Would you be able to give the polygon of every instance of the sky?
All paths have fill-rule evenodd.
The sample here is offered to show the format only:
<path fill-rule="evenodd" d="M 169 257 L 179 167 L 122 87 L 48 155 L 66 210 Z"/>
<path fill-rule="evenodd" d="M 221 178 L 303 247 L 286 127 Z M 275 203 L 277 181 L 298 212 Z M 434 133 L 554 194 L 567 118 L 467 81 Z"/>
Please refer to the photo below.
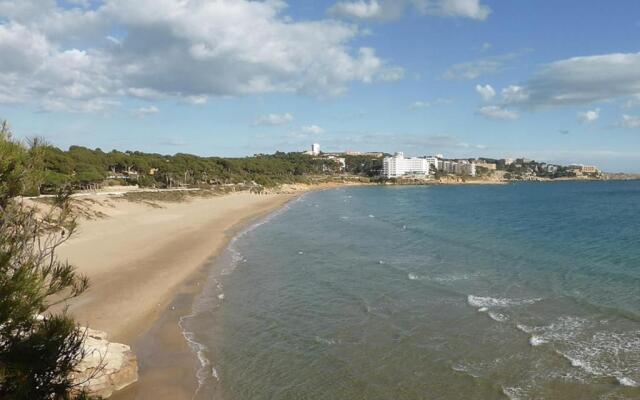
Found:
<path fill-rule="evenodd" d="M 323 151 L 400 151 L 417 156 L 441 153 L 448 157 L 525 157 L 547 162 L 594 164 L 607 171 L 640 172 L 640 2 L 636 0 L 514 0 L 262 0 L 0 0 L 0 117 L 9 121 L 17 138 L 40 136 L 62 149 L 75 144 L 93 148 L 226 156 L 306 150 L 312 142 L 320 143 Z"/>

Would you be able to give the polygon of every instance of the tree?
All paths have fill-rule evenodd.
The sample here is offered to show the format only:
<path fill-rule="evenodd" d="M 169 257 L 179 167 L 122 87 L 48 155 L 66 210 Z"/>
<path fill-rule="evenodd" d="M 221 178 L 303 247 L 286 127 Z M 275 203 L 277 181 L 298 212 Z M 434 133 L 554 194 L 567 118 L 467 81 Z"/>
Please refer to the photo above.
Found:
<path fill-rule="evenodd" d="M 41 176 L 40 143 L 34 140 L 28 149 L 12 139 L 7 125 L 3 122 L 0 133 L 0 399 L 50 399 L 61 400 L 84 397 L 83 393 L 77 393 L 70 375 L 78 363 L 84 356 L 84 335 L 65 312 L 53 313 L 50 308 L 57 304 L 64 304 L 67 300 L 80 294 L 88 287 L 87 278 L 77 275 L 72 266 L 56 258 L 56 249 L 69 238 L 75 229 L 76 224 L 70 210 L 68 193 L 59 194 L 50 209 L 42 211 L 18 198 Z"/>

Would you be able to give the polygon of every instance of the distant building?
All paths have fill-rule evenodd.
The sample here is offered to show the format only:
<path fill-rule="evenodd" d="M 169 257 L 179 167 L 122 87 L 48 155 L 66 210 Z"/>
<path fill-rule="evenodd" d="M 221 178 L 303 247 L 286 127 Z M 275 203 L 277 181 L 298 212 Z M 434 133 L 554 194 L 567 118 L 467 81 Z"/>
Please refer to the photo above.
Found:
<path fill-rule="evenodd" d="M 454 174 L 456 171 L 456 167 L 457 163 L 455 161 L 447 160 L 442 160 L 442 166 L 440 170 L 448 174 Z"/>
<path fill-rule="evenodd" d="M 546 166 L 546 171 L 549 173 L 553 174 L 557 173 L 558 169 L 558 166 L 550 164 Z"/>
<path fill-rule="evenodd" d="M 476 167 L 479 167 L 487 169 L 492 171 L 497 169 L 497 165 L 494 163 L 488 163 L 485 161 L 478 161 L 475 163 Z"/>
<path fill-rule="evenodd" d="M 432 166 L 436 169 L 439 169 L 439 163 L 441 156 L 440 159 L 437 155 L 435 156 L 428 156 L 425 158 L 430 166 Z"/>
<path fill-rule="evenodd" d="M 591 174 L 598 173 L 599 171 L 597 167 L 588 165 L 584 165 L 581 169 L 581 172 L 587 174 Z"/>
<path fill-rule="evenodd" d="M 311 146 L 311 155 L 312 155 L 316 156 L 320 154 L 320 144 L 316 143 L 313 143 Z"/>
<path fill-rule="evenodd" d="M 333 155 L 326 155 L 326 157 L 323 157 L 323 158 L 332 160 L 336 162 L 339 166 L 340 171 L 344 171 L 346 168 L 346 159 L 342 157 L 340 157 Z"/>
<path fill-rule="evenodd" d="M 502 161 L 504 161 L 504 164 L 508 166 L 509 165 L 513 164 L 514 162 L 513 158 L 506 158 Z"/>
<path fill-rule="evenodd" d="M 454 170 L 457 175 L 461 175 L 476 176 L 476 164 L 468 161 L 469 160 L 459 160 L 454 166 Z"/>
<path fill-rule="evenodd" d="M 391 157 L 385 157 L 383 160 L 383 176 L 387 178 L 396 178 L 406 176 L 424 176 L 429 174 L 429 164 L 426 158 L 416 158 L 418 157 L 405 158 L 403 152 L 399 152 Z"/>

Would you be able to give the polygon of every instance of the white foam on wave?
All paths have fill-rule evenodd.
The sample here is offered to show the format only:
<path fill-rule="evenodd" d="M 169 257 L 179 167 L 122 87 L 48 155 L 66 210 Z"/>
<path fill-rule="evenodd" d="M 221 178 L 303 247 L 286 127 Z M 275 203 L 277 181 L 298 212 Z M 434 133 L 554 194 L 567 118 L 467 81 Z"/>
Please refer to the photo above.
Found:
<path fill-rule="evenodd" d="M 530 339 L 529 337 L 529 342 L 531 346 L 539 346 L 543 344 L 547 343 L 547 340 L 537 335 L 531 335 Z"/>
<path fill-rule="evenodd" d="M 500 322 L 504 322 L 509 320 L 509 318 L 508 316 L 504 314 L 491 311 L 491 312 L 488 313 L 489 317 L 495 321 Z"/>
<path fill-rule="evenodd" d="M 328 338 L 323 338 L 319 336 L 316 336 L 315 338 L 316 342 L 324 344 L 330 346 L 337 344 L 340 344 L 340 340 Z"/>
<path fill-rule="evenodd" d="M 513 400 L 519 400 L 525 398 L 525 394 L 526 394 L 524 389 L 517 387 L 502 387 L 502 392 L 508 399 Z"/>
<path fill-rule="evenodd" d="M 600 331 L 582 338 L 577 338 L 569 342 L 567 347 L 556 351 L 567 359 L 573 367 L 579 368 L 593 376 L 614 378 L 623 386 L 639 386 L 640 376 L 640 339 L 640 331 L 612 332 Z"/>
<path fill-rule="evenodd" d="M 426 280 L 435 282 L 440 283 L 446 283 L 470 279 L 470 275 L 466 274 L 456 274 L 437 276 L 423 276 L 412 273 L 411 272 L 408 276 L 410 280 Z"/>
<path fill-rule="evenodd" d="M 196 372 L 196 377 L 198 382 L 198 386 L 194 394 L 194 398 L 197 395 L 209 376 L 214 378 L 219 382 L 219 377 L 216 369 L 212 365 L 210 360 L 206 357 L 205 352 L 209 349 L 205 345 L 196 341 L 195 338 L 194 333 L 186 330 L 184 323 L 187 318 L 194 318 L 193 314 L 188 315 L 180 318 L 178 324 L 188 345 L 196 355 L 200 366 Z"/>
<path fill-rule="evenodd" d="M 499 307 L 503 308 L 505 307 L 523 305 L 532 304 L 537 302 L 541 300 L 541 298 L 527 299 L 522 299 L 518 300 L 506 298 L 483 297 L 483 296 L 468 295 L 467 298 L 468 304 L 473 307 L 480 308 L 486 307 L 487 308 Z"/>
<path fill-rule="evenodd" d="M 532 332 L 533 332 L 534 328 L 526 326 L 527 325 L 521 324 L 516 324 L 516 328 L 521 331 L 528 334 Z"/>
<path fill-rule="evenodd" d="M 622 376 L 623 377 L 616 377 L 620 385 L 624 386 L 633 387 L 640 387 L 640 383 L 637 382 L 630 378 Z"/>
<path fill-rule="evenodd" d="M 369 214 L 368 217 L 371 218 L 375 218 L 375 216 L 371 214 Z"/>

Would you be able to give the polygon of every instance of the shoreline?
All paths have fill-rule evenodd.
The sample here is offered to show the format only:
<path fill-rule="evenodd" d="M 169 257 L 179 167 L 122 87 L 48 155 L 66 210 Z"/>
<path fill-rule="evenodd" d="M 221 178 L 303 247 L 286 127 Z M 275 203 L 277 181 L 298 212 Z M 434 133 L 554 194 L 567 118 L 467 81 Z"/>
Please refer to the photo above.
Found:
<path fill-rule="evenodd" d="M 113 394 L 111 398 L 118 400 L 143 399 L 191 399 L 197 387 L 196 372 L 199 368 L 195 353 L 189 346 L 178 323 L 181 317 L 191 314 L 193 302 L 201 290 L 216 260 L 237 234 L 254 222 L 261 220 L 307 192 L 351 185 L 326 184 L 317 186 L 297 185 L 287 186 L 266 194 L 239 192 L 208 197 L 194 197 L 178 202 L 158 200 L 133 201 L 118 197 L 104 196 L 85 196 L 78 205 L 81 215 L 78 231 L 71 240 L 59 249 L 59 257 L 76 266 L 78 273 L 89 276 L 91 287 L 87 292 L 69 302 L 69 311 L 79 324 L 108 333 L 110 341 L 129 344 L 139 360 L 139 382 Z"/>
<path fill-rule="evenodd" d="M 149 330 L 141 334 L 132 344 L 132 349 L 138 357 L 139 367 L 139 381 L 127 388 L 114 394 L 110 399 L 119 400 L 153 399 L 164 400 L 193 399 L 199 385 L 198 374 L 202 366 L 195 347 L 196 343 L 186 336 L 182 323 L 183 319 L 193 316 L 194 303 L 205 287 L 212 274 L 220 271 L 220 258 L 234 239 L 248 229 L 273 215 L 306 193 L 306 191 L 297 193 L 278 206 L 257 215 L 243 219 L 225 232 L 225 244 L 212 255 L 176 292 L 173 299 L 155 321 Z"/>
<path fill-rule="evenodd" d="M 110 336 L 110 340 L 130 345 L 138 358 L 140 373 L 138 382 L 110 397 L 117 400 L 152 399 L 192 399 L 198 385 L 196 373 L 200 368 L 195 351 L 190 346 L 179 323 L 182 318 L 191 314 L 194 301 L 203 288 L 218 259 L 234 237 L 253 224 L 267 217 L 307 192 L 347 186 L 379 186 L 384 187 L 389 185 L 333 185 L 297 186 L 269 194 L 234 193 L 210 198 L 194 198 L 181 203 L 164 203 L 159 207 L 148 202 L 132 203 L 128 200 L 118 200 L 116 206 L 92 205 L 98 211 L 109 208 L 115 208 L 115 215 L 108 215 L 97 220 L 84 221 L 75 240 L 92 250 L 86 256 L 93 260 L 101 255 L 92 246 L 102 236 L 86 238 L 87 225 L 94 227 L 120 221 L 128 214 L 118 214 L 123 202 L 134 208 L 134 212 L 148 213 L 160 217 L 157 226 L 166 225 L 163 229 L 176 233 L 175 238 L 166 243 L 155 244 L 164 249 L 168 259 L 152 252 L 141 257 L 129 258 L 128 266 L 108 261 L 110 272 L 124 273 L 124 277 L 115 283 L 129 283 L 129 289 L 139 286 L 128 278 L 146 278 L 149 273 L 167 273 L 176 272 L 175 264 L 187 263 L 187 268 L 178 268 L 180 276 L 160 282 L 160 292 L 153 292 L 151 297 L 141 294 L 116 301 L 118 307 L 141 307 L 136 297 L 147 300 L 146 311 L 134 318 L 129 315 L 121 321 L 111 315 L 114 326 L 104 325 L 103 314 L 113 312 L 114 307 L 99 307 L 104 303 L 110 303 L 128 288 L 98 281 L 98 293 L 90 293 L 94 299 L 86 299 L 87 292 L 71 303 L 71 311 L 80 324 L 106 331 Z M 223 214 L 228 214 L 228 208 L 234 204 L 241 213 L 225 219 L 226 223 L 219 224 L 221 215 L 207 222 L 194 233 L 170 226 L 180 216 L 180 212 L 197 213 L 213 206 L 221 206 Z M 61 258 L 69 258 L 74 263 L 74 244 L 72 239 L 71 245 L 62 249 Z M 190 251 L 194 246 L 200 248 L 196 257 L 185 261 L 181 256 Z M 238 206 L 235 200 L 243 198 L 265 200 Z M 203 243 L 193 243 L 194 234 L 204 240 L 205 248 L 201 248 Z M 142 263 L 142 275 L 136 273 L 137 263 Z M 77 263 L 81 273 L 86 273 L 83 263 Z M 168 271 L 156 267 L 163 262 Z M 88 229 L 89 236 L 96 234 L 95 229 Z M 91 279 L 100 278 L 105 274 L 98 273 Z M 150 238 L 143 236 L 140 240 L 145 241 Z M 153 303 L 149 309 L 149 299 Z"/>

